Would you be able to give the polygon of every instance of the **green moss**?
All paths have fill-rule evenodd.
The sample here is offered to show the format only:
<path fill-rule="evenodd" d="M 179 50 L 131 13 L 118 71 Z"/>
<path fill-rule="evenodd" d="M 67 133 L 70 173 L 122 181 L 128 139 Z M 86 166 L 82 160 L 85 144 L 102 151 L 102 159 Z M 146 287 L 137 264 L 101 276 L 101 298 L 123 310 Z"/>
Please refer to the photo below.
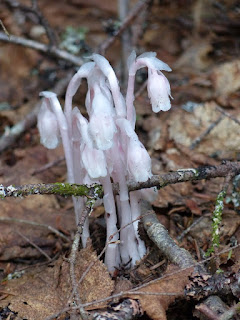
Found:
<path fill-rule="evenodd" d="M 101 198 L 103 194 L 103 188 L 99 185 L 93 185 L 91 186 L 74 184 L 66 183 L 55 183 L 54 186 L 51 191 L 55 194 L 61 195 L 64 196 L 89 196 L 95 198 Z"/>
<path fill-rule="evenodd" d="M 215 248 L 218 248 L 220 244 L 220 233 L 219 228 L 221 224 L 222 220 L 222 214 L 224 207 L 224 199 L 226 196 L 226 191 L 221 191 L 218 195 L 216 201 L 215 209 L 213 213 L 213 216 L 212 221 L 213 219 L 212 226 L 212 242 L 211 246 L 208 251 L 207 250 L 206 256 L 209 256 L 210 254 L 215 252 Z"/>

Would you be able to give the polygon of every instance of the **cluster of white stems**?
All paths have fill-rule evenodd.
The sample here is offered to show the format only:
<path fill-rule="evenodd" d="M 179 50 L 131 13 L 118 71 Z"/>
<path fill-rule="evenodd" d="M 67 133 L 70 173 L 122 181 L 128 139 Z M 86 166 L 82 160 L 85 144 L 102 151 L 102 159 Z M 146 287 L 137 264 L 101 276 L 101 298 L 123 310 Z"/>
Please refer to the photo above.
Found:
<path fill-rule="evenodd" d="M 120 265 L 125 264 L 133 265 L 145 255 L 146 249 L 144 242 L 140 239 L 138 231 L 138 221 L 130 223 L 140 216 L 139 200 L 143 198 L 151 199 L 155 195 L 155 190 L 128 192 L 127 181 L 132 180 L 139 182 L 147 181 L 151 176 L 151 160 L 148 153 L 135 132 L 136 113 L 134 106 L 134 83 L 137 70 L 143 67 L 148 67 L 148 93 L 154 112 L 170 110 L 170 86 L 167 79 L 160 70 L 171 71 L 168 65 L 156 58 L 156 54 L 152 52 L 145 53 L 137 57 L 134 51 L 128 59 L 129 77 L 126 99 L 121 94 L 117 78 L 114 71 L 108 61 L 101 55 L 93 54 L 90 62 L 85 63 L 72 78 L 67 88 L 64 111 L 63 111 L 55 93 L 45 91 L 41 93 L 43 99 L 38 118 L 38 126 L 42 144 L 49 149 L 55 149 L 62 140 L 65 155 L 68 174 L 68 181 L 72 183 L 85 184 L 99 183 L 103 185 L 104 191 L 103 205 L 104 203 L 107 234 L 107 240 L 115 234 L 107 248 L 105 256 L 105 262 L 110 272 Z M 72 108 L 72 100 L 78 89 L 83 78 L 87 78 L 88 88 L 85 104 L 88 115 L 88 120 L 83 116 L 77 107 Z M 76 219 L 76 223 L 78 223 L 84 208 L 85 199 L 81 197 L 73 197 Z M 89 223 L 88 218 L 85 223 L 82 238 L 82 245 L 86 246 L 86 241 L 89 236 Z M 112 188 L 112 182 L 119 184 L 119 196 L 114 196 Z M 122 227 L 119 235 L 117 231 L 118 226 Z"/>

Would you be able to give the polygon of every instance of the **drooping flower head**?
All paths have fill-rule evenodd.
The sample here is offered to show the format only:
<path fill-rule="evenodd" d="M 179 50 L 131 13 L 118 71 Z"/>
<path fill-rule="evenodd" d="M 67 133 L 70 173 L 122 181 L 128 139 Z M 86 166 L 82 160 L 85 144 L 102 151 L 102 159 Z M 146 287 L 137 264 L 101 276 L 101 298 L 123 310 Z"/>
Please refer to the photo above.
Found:
<path fill-rule="evenodd" d="M 46 148 L 50 149 L 54 149 L 59 145 L 60 141 L 60 133 L 58 124 L 56 116 L 51 110 L 49 103 L 45 98 L 42 102 L 38 116 L 38 128 L 40 135 L 40 141 Z"/>
<path fill-rule="evenodd" d="M 169 83 L 167 79 L 160 70 L 171 72 L 171 68 L 167 64 L 160 60 L 156 58 L 156 53 L 152 52 L 148 52 L 141 55 L 136 58 L 136 54 L 134 50 L 129 57 L 128 61 L 129 75 L 128 88 L 126 100 L 127 104 L 127 118 L 131 123 L 134 129 L 135 125 L 135 109 L 133 105 L 134 97 L 134 84 L 136 72 L 141 68 L 146 67 L 148 68 L 148 94 L 152 105 L 152 109 L 154 112 L 165 111 L 169 110 L 171 107 L 170 99 L 171 95 Z"/>
<path fill-rule="evenodd" d="M 92 101 L 92 105 L 89 124 L 89 132 L 95 144 L 95 147 L 100 150 L 107 150 L 111 148 L 113 144 L 113 138 L 116 131 L 116 127 L 114 119 L 116 115 L 115 112 L 112 101 L 102 91 L 100 87 L 96 86 L 94 88 L 94 96 Z"/>

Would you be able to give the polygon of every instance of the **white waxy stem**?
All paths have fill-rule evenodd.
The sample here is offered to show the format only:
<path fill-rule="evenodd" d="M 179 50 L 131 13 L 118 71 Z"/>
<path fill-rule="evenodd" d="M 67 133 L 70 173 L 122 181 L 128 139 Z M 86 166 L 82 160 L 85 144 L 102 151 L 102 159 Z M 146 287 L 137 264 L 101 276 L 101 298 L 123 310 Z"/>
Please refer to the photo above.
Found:
<path fill-rule="evenodd" d="M 134 220 L 133 224 L 134 232 L 135 232 L 135 236 L 137 240 L 137 246 L 140 257 L 141 259 L 146 253 L 146 247 L 144 241 L 140 238 L 138 229 L 140 214 L 141 212 L 140 203 L 139 203 L 142 197 L 142 195 L 140 191 L 139 190 L 137 191 L 130 192 L 130 196 L 131 216 L 133 222 Z"/>
<path fill-rule="evenodd" d="M 116 210 L 113 192 L 109 174 L 106 177 L 101 179 L 102 184 L 104 189 L 104 197 L 103 199 L 105 211 L 105 215 L 107 230 L 107 236 L 106 241 L 108 242 L 112 235 L 111 241 L 108 245 L 106 250 L 105 257 L 105 263 L 107 266 L 109 271 L 112 272 L 115 270 L 115 267 L 118 267 L 120 262 L 119 243 L 118 244 L 119 236 L 117 229 L 117 219 Z"/>

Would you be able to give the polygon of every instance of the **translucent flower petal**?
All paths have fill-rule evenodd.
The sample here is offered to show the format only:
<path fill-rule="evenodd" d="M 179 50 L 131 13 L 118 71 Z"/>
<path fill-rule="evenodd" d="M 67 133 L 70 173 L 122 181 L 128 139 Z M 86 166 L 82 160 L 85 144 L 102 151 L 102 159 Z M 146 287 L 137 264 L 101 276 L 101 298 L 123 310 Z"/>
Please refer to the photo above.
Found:
<path fill-rule="evenodd" d="M 143 58 L 149 58 L 156 57 L 157 53 L 155 52 L 146 52 L 138 56 L 138 59 Z"/>
<path fill-rule="evenodd" d="M 89 132 L 96 145 L 96 148 L 102 150 L 106 150 L 112 147 L 114 134 L 117 132 L 114 120 L 115 114 L 113 106 L 111 101 L 99 90 L 95 94 L 92 104 L 92 114 L 90 115 L 89 128 Z"/>
<path fill-rule="evenodd" d="M 157 71 L 151 70 L 149 70 L 149 75 L 147 89 L 148 89 L 148 93 L 152 106 L 152 108 L 153 112 L 166 111 L 167 111 L 171 108 L 170 97 L 169 99 L 170 93 L 170 87 L 169 83 L 167 79 L 162 73 L 158 74 Z"/>
<path fill-rule="evenodd" d="M 152 175 L 151 170 L 151 159 L 148 153 L 140 141 L 136 141 L 135 139 L 130 139 L 128 147 L 128 152 L 127 161 L 129 174 L 133 177 L 135 181 L 140 182 L 144 182 L 148 180 Z"/>
<path fill-rule="evenodd" d="M 167 64 L 155 57 L 151 57 L 147 58 L 147 57 L 145 58 L 137 58 L 137 61 L 139 65 L 138 69 L 142 68 L 142 67 L 146 66 L 151 69 L 158 70 L 162 70 L 167 71 L 169 72 L 173 70 L 167 65 Z"/>
<path fill-rule="evenodd" d="M 83 147 L 82 154 L 82 160 L 83 164 L 91 179 L 96 179 L 101 177 L 105 177 L 107 174 L 107 170 L 105 157 L 103 151 L 92 148 L 86 145 Z"/>
<path fill-rule="evenodd" d="M 54 113 L 48 108 L 46 100 L 43 100 L 38 116 L 38 128 L 40 135 L 40 140 L 43 145 L 47 148 L 50 149 L 54 149 L 59 145 L 60 139 L 60 133 L 58 125 L 57 119 Z"/>

